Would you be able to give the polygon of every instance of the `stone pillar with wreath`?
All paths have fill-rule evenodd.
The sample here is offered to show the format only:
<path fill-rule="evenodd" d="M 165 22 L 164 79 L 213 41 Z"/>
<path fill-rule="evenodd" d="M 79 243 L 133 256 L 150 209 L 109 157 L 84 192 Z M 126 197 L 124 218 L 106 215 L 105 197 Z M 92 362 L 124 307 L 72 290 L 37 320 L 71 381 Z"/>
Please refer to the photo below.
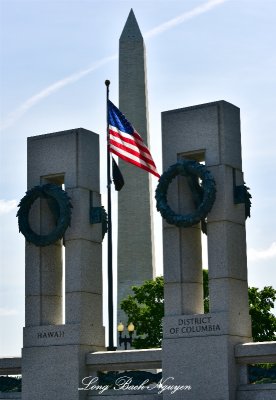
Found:
<path fill-rule="evenodd" d="M 103 350 L 105 346 L 102 318 L 102 241 L 106 226 L 106 216 L 101 204 L 101 197 L 99 191 L 99 135 L 84 129 L 80 128 L 72 130 L 32 137 L 28 138 L 28 190 L 19 205 L 18 217 L 19 229 L 26 238 L 25 286 L 25 324 L 23 338 L 22 361 L 22 400 L 36 399 L 51 400 L 58 395 L 58 399 L 80 399 L 85 397 L 84 393 L 77 390 L 80 380 L 88 374 L 85 357 L 88 352 Z"/>
<path fill-rule="evenodd" d="M 187 399 L 194 400 L 202 399 L 209 400 L 236 400 L 238 368 L 234 355 L 234 345 L 251 341 L 251 324 L 248 307 L 248 299 L 245 220 L 250 213 L 250 196 L 244 183 L 242 169 L 240 122 L 239 109 L 225 100 L 212 103 L 170 111 L 162 113 L 163 172 L 156 191 L 157 208 L 163 217 L 164 276 L 165 285 L 164 290 L 165 316 L 163 322 L 163 377 L 173 377 L 173 384 L 192 386 L 192 390 L 185 394 Z M 205 315 L 203 310 L 201 230 L 207 235 L 208 255 L 210 312 Z M 164 393 L 163 400 L 170 397 Z"/>

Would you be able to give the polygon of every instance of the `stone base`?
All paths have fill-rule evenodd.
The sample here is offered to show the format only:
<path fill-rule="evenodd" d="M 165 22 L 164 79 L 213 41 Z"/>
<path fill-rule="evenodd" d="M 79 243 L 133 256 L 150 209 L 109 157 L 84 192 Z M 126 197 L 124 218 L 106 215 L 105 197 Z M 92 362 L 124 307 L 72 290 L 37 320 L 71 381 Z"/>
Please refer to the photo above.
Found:
<path fill-rule="evenodd" d="M 82 379 L 89 374 L 86 367 L 85 359 L 86 355 L 92 348 L 88 346 L 69 345 L 67 346 L 49 346 L 41 347 L 23 348 L 22 353 L 22 400 L 29 400 L 33 399 L 46 400 L 51 400 L 55 399 L 62 400 L 84 400 L 88 394 L 78 390 L 80 386 Z"/>
<path fill-rule="evenodd" d="M 184 398 L 188 400 L 196 400 L 200 399 L 209 400 L 236 400 L 238 368 L 235 360 L 234 347 L 236 344 L 250 341 L 250 331 L 247 337 L 247 327 L 229 326 L 229 319 L 226 318 L 226 313 L 221 313 L 213 313 L 207 314 L 170 316 L 164 318 L 164 334 L 162 356 L 163 354 L 162 370 L 163 368 L 163 380 L 164 384 L 171 385 L 191 386 L 191 390 L 183 392 L 180 390 L 173 395 L 174 400 L 179 400 Z M 172 396 L 169 391 L 164 391 L 163 396 L 163 400 L 169 400 Z M 236 333 L 229 334 L 229 330 Z"/>
<path fill-rule="evenodd" d="M 266 384 L 256 385 L 250 384 L 252 385 L 241 385 L 239 388 L 237 395 L 237 400 L 275 400 L 276 396 L 276 389 L 275 384 Z"/>
<path fill-rule="evenodd" d="M 165 384 L 176 385 L 191 385 L 191 390 L 185 392 L 185 399 L 190 400 L 196 400 L 200 399 L 209 400 L 235 400 L 235 395 L 237 387 L 236 377 L 237 375 L 233 347 L 235 343 L 239 342 L 241 338 L 225 336 L 211 336 L 207 337 L 198 337 L 163 340 L 163 380 L 169 379 Z M 183 392 L 180 391 L 174 394 L 174 400 L 178 400 L 183 399 Z M 164 392 L 163 399 L 171 399 L 171 394 L 168 392 Z"/>
<path fill-rule="evenodd" d="M 78 390 L 84 377 L 88 376 L 89 374 L 86 364 L 86 354 L 92 352 L 104 350 L 104 328 L 100 326 L 96 330 L 92 323 L 85 326 L 78 324 L 67 324 L 65 325 L 51 325 L 45 326 L 25 327 L 23 335 L 22 364 L 22 400 L 30 400 L 34 399 L 45 400 L 81 400 L 86 398 L 87 393 Z"/>

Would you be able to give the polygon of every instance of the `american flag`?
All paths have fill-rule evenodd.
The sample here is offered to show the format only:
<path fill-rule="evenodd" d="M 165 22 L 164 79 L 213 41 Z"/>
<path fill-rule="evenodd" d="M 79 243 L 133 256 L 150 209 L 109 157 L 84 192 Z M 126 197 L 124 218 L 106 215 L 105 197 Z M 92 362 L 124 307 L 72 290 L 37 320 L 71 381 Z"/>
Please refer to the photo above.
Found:
<path fill-rule="evenodd" d="M 159 178 L 161 178 L 157 171 L 156 167 L 149 150 L 145 145 L 141 137 L 122 113 L 109 99 L 108 101 L 108 113 L 109 135 L 109 150 L 120 158 L 136 166 L 143 169 Z"/>

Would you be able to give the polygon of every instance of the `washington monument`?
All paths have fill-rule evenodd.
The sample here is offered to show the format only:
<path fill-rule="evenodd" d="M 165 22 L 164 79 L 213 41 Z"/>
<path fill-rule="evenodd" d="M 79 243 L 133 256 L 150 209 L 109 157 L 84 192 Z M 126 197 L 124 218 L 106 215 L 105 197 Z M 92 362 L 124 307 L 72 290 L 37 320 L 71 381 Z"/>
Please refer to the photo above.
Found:
<path fill-rule="evenodd" d="M 125 314 L 120 310 L 120 302 L 126 295 L 132 293 L 131 286 L 140 285 L 147 279 L 152 279 L 155 275 L 154 245 L 153 236 L 152 204 L 151 195 L 151 174 L 119 159 L 119 166 L 125 181 L 125 185 L 118 195 L 118 320 L 127 323 Z M 132 9 L 131 10 L 121 35 L 119 43 L 119 108 L 141 136 L 145 144 L 149 147 L 148 113 L 145 50 L 144 41 Z"/>

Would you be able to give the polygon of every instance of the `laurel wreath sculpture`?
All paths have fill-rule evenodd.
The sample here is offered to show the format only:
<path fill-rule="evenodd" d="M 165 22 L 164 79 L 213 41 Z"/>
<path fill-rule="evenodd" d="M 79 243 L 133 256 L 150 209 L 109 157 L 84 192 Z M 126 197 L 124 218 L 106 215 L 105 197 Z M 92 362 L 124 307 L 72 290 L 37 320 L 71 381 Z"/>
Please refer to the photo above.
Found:
<path fill-rule="evenodd" d="M 212 208 L 216 197 L 216 187 L 215 180 L 205 166 L 193 160 L 184 159 L 169 167 L 162 175 L 159 180 L 155 195 L 157 209 L 168 223 L 180 227 L 190 227 L 202 221 L 205 225 L 204 231 L 207 234 L 205 218 Z M 188 178 L 188 182 L 192 192 L 194 202 L 197 208 L 194 212 L 184 215 L 177 214 L 169 207 L 167 199 L 167 194 L 168 188 L 173 179 L 179 175 L 184 176 Z M 202 179 L 201 186 L 198 182 L 198 178 Z"/>
<path fill-rule="evenodd" d="M 17 213 L 19 230 L 25 237 L 27 241 L 39 246 L 46 246 L 54 243 L 58 240 L 62 238 L 71 221 L 72 204 L 68 195 L 60 186 L 51 183 L 48 184 L 36 186 L 26 192 L 26 195 L 23 197 L 18 205 L 19 209 Z M 47 200 L 49 207 L 55 218 L 56 222 L 56 226 L 53 231 L 46 235 L 39 235 L 32 230 L 29 224 L 29 213 L 32 206 L 36 199 L 43 198 Z"/>

